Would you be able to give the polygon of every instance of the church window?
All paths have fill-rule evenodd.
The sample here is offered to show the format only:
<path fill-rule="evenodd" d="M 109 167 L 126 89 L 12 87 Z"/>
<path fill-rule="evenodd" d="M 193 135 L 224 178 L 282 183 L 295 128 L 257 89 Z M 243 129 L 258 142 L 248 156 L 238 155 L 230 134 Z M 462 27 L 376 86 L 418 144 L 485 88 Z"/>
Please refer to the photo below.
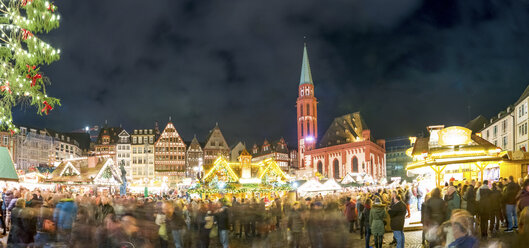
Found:
<path fill-rule="evenodd" d="M 300 93 L 301 95 L 302 97 L 304 95 L 304 91 L 302 89 Z"/>
<path fill-rule="evenodd" d="M 307 104 L 306 107 L 306 115 L 310 115 L 309 108 L 309 104 Z"/>
<path fill-rule="evenodd" d="M 306 93 L 304 94 L 308 96 L 309 94 L 309 89 L 307 87 L 305 91 Z"/>

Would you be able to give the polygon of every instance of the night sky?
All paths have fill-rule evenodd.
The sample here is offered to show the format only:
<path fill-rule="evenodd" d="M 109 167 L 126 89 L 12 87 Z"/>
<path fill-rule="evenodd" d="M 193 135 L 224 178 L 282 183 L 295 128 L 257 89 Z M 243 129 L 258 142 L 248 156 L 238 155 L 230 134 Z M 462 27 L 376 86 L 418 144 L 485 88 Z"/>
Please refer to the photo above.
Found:
<path fill-rule="evenodd" d="M 170 115 L 181 136 L 190 141 L 194 134 L 202 141 L 217 121 L 229 144 L 242 140 L 249 144 L 285 137 L 290 145 L 296 146 L 296 114 L 295 105 L 300 75 L 304 35 L 307 43 L 318 106 L 320 137 L 334 117 L 360 110 L 376 139 L 418 134 L 429 124 L 462 125 L 479 114 L 490 117 L 515 102 L 529 83 L 529 0 L 392 0 L 341 0 L 329 1 L 313 0 L 297 1 L 271 0 L 263 1 L 233 0 L 99 1 L 55 1 L 61 15 L 61 26 L 43 38 L 61 50 L 62 58 L 43 70 L 53 83 L 47 88 L 48 95 L 60 98 L 62 103 L 47 116 L 38 116 L 34 108 L 24 108 L 13 113 L 15 123 L 68 131 L 107 122 L 113 126 L 123 125 L 128 130 L 136 128 L 152 128 L 157 120 L 163 129 Z"/>

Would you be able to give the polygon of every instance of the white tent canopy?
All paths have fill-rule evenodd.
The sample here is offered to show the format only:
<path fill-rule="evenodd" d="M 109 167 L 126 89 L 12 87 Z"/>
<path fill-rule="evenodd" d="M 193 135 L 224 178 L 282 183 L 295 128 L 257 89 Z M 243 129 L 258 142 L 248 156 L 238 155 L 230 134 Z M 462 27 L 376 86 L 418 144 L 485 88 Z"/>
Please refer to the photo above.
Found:
<path fill-rule="evenodd" d="M 327 180 L 322 186 L 323 186 L 323 190 L 327 191 L 342 190 L 341 184 L 340 186 L 335 180 L 331 178 L 332 179 Z"/>
<path fill-rule="evenodd" d="M 323 185 L 318 181 L 313 179 L 311 179 L 300 186 L 296 189 L 300 192 L 309 192 L 320 191 L 323 189 Z"/>
<path fill-rule="evenodd" d="M 342 184 L 346 184 L 355 183 L 356 181 L 353 176 L 352 173 L 348 173 L 342 180 L 340 183 Z"/>

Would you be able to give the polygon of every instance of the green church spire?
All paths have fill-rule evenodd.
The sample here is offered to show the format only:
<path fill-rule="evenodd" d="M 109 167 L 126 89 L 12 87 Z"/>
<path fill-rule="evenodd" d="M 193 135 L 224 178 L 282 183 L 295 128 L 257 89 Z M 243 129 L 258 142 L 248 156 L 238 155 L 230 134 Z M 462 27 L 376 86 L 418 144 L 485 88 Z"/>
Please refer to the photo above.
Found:
<path fill-rule="evenodd" d="M 306 42 L 304 45 L 304 49 L 303 56 L 301 73 L 300 80 L 300 85 L 305 84 L 313 84 L 313 82 L 310 67 L 308 56 Z"/>

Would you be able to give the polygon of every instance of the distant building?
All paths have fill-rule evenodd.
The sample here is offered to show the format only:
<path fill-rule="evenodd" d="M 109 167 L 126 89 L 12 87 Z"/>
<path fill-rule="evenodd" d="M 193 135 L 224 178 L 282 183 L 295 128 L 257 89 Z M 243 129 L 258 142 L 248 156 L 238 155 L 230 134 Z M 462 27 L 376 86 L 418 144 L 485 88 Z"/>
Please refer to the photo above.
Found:
<path fill-rule="evenodd" d="M 528 125 L 529 125 L 528 111 L 529 105 L 529 85 L 527 87 L 520 97 L 514 105 L 514 117 L 515 123 L 514 127 L 515 137 L 515 145 L 514 149 L 518 151 L 524 151 L 524 152 L 528 151 L 529 145 Z"/>
<path fill-rule="evenodd" d="M 124 128 L 118 136 L 117 148 L 116 150 L 117 156 L 116 165 L 119 169 L 122 163 L 126 172 L 126 177 L 128 182 L 132 181 L 132 175 L 131 152 L 132 152 L 131 145 L 131 139 L 130 135 Z"/>
<path fill-rule="evenodd" d="M 257 163 L 269 158 L 274 159 L 278 165 L 283 171 L 288 172 L 290 160 L 287 145 L 284 139 L 280 137 L 280 139 L 274 142 L 270 143 L 265 139 L 261 147 L 254 145 L 252 149 L 252 162 Z"/>
<path fill-rule="evenodd" d="M 157 174 L 160 178 L 166 177 L 171 184 L 175 184 L 186 176 L 186 145 L 175 128 L 172 122 L 170 120 L 154 145 L 155 148 L 154 153 L 154 167 Z"/>
<path fill-rule="evenodd" d="M 224 156 L 227 160 L 230 155 L 230 149 L 217 123 L 214 128 L 210 131 L 203 148 L 204 154 L 204 162 L 203 166 L 208 170 L 213 164 L 218 157 L 219 156 Z"/>
<path fill-rule="evenodd" d="M 14 149 L 15 155 L 13 159 L 17 170 L 27 170 L 32 167 L 46 166 L 54 160 L 54 152 L 53 140 L 44 129 L 39 129 L 21 126 L 19 128 L 20 132 L 15 135 Z"/>
<path fill-rule="evenodd" d="M 205 173 L 204 172 L 202 168 L 204 156 L 204 153 L 200 143 L 198 141 L 195 135 L 193 139 L 190 143 L 187 149 L 186 156 L 186 163 L 187 173 L 188 177 L 190 177 L 194 179 L 198 178 L 201 174 Z"/>
<path fill-rule="evenodd" d="M 6 132 L 0 131 L 0 147 L 6 147 L 12 159 L 14 159 L 15 137 L 17 136 L 15 136 L 9 132 Z"/>
<path fill-rule="evenodd" d="M 65 159 L 72 158 L 76 158 L 82 156 L 83 152 L 78 141 L 67 134 L 57 132 L 53 130 L 49 129 L 45 129 L 48 136 L 52 137 L 52 140 L 54 149 L 54 153 L 51 154 L 50 158 L 52 162 L 60 162 Z"/>
<path fill-rule="evenodd" d="M 407 164 L 413 161 L 412 157 L 408 156 L 406 153 L 407 150 L 412 147 L 415 139 L 412 137 L 396 137 L 398 138 L 386 139 L 386 174 L 388 182 L 393 178 L 407 179 L 406 166 Z"/>
<path fill-rule="evenodd" d="M 131 148 L 132 152 L 131 156 L 132 166 L 132 173 L 133 181 L 137 183 L 142 184 L 155 179 L 154 158 L 154 146 L 156 133 L 154 129 L 134 129 L 131 135 Z"/>
<path fill-rule="evenodd" d="M 118 135 L 124 130 L 120 127 L 105 127 L 100 130 L 97 140 L 94 145 L 94 151 L 95 149 L 94 156 L 100 156 L 107 155 L 111 157 L 113 161 L 117 161 L 116 153 L 116 149 L 119 138 Z"/>
<path fill-rule="evenodd" d="M 290 162 L 289 166 L 289 170 L 295 170 L 299 169 L 298 152 L 299 151 L 295 148 L 297 147 L 287 147 L 287 148 L 289 151 Z"/>
<path fill-rule="evenodd" d="M 488 121 L 482 128 L 480 132 L 482 137 L 483 138 L 491 143 L 495 146 L 507 151 L 514 151 L 514 144 L 515 140 L 514 137 L 515 133 L 513 129 L 514 125 L 514 118 L 513 107 L 509 106 L 504 110 L 499 113 Z"/>
<path fill-rule="evenodd" d="M 243 150 L 247 149 L 246 148 L 245 144 L 239 141 L 231 150 L 230 157 L 230 162 L 237 162 L 239 157 Z"/>

